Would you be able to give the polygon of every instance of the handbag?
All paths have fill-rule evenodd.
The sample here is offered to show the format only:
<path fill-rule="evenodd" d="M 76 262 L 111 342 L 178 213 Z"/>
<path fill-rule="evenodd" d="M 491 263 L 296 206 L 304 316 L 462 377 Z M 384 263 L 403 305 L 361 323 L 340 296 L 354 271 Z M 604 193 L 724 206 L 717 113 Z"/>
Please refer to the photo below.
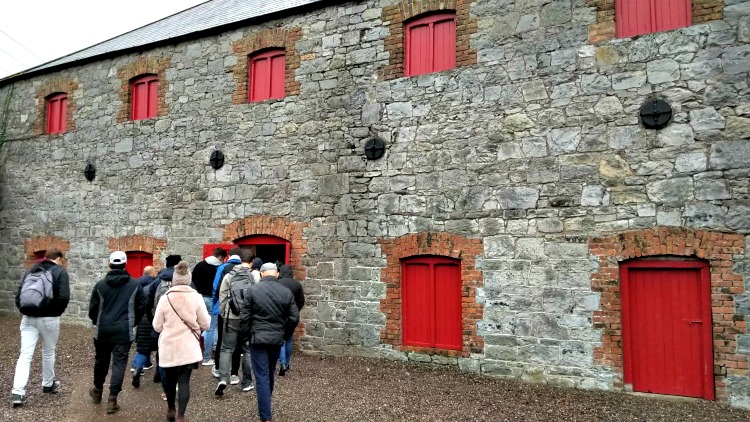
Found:
<path fill-rule="evenodd" d="M 169 299 L 169 294 L 165 294 L 166 297 L 170 306 L 174 312 L 183 323 L 187 326 L 191 333 L 198 342 L 202 353 L 205 351 L 204 346 L 203 336 L 200 332 L 196 332 L 190 325 L 190 324 L 181 317 L 171 302 L 170 297 Z"/>

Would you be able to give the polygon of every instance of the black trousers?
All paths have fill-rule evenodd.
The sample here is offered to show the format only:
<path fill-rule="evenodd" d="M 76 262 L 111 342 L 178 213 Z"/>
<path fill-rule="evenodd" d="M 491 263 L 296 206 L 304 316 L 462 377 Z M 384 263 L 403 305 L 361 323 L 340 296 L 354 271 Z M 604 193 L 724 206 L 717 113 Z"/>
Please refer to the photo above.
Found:
<path fill-rule="evenodd" d="M 223 333 L 225 329 L 225 322 L 222 316 L 219 314 L 217 326 L 218 326 L 217 346 L 215 350 L 214 357 L 215 364 L 214 366 L 217 371 L 219 370 L 219 366 Z M 242 351 L 242 345 L 238 342 L 232 354 L 230 375 L 238 375 Z"/>
<path fill-rule="evenodd" d="M 94 376 L 94 386 L 99 389 L 102 389 L 111 364 L 112 371 L 110 381 L 110 395 L 117 395 L 121 391 L 124 377 L 128 362 L 128 356 L 132 343 L 111 343 L 104 340 L 98 340 L 94 339 L 95 353 Z"/>
<path fill-rule="evenodd" d="M 165 375 L 164 387 L 167 398 L 168 409 L 174 409 L 177 398 L 177 416 L 184 416 L 190 396 L 190 378 L 192 370 L 195 366 L 194 364 L 175 367 L 163 368 Z"/>

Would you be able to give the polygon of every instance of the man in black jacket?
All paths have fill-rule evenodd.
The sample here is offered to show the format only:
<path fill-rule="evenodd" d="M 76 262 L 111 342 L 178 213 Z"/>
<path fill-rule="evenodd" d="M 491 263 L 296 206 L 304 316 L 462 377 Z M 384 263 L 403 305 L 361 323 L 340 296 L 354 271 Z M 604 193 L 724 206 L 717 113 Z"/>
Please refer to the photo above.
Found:
<path fill-rule="evenodd" d="M 95 327 L 94 340 L 95 350 L 94 381 L 89 394 L 95 404 L 101 403 L 103 386 L 111 361 L 112 369 L 107 410 L 108 415 L 119 411 L 117 396 L 121 390 L 129 352 L 135 336 L 133 328 L 144 314 L 146 300 L 141 285 L 125 271 L 127 258 L 125 252 L 117 251 L 112 253 L 109 260 L 111 271 L 94 286 L 89 305 L 89 316 Z"/>
<path fill-rule="evenodd" d="M 223 248 L 219 247 L 213 250 L 213 254 L 197 264 L 192 271 L 192 281 L 196 289 L 203 297 L 207 310 L 211 316 L 211 323 L 208 330 L 204 332 L 204 347 L 203 366 L 214 366 L 214 361 L 211 357 L 212 348 L 215 346 L 215 335 L 217 328 L 218 319 L 213 314 L 213 284 L 218 268 L 227 259 L 227 253 Z"/>
<path fill-rule="evenodd" d="M 254 377 L 255 375 L 259 415 L 262 421 L 272 421 L 271 397 L 274 385 L 274 371 L 284 339 L 291 337 L 299 320 L 299 315 L 292 292 L 277 282 L 278 274 L 276 265 L 272 263 L 265 263 L 260 269 L 262 278 L 260 282 L 252 286 L 243 297 L 240 306 L 240 324 L 241 334 L 249 340 Z"/>
<path fill-rule="evenodd" d="M 20 327 L 21 335 L 21 347 L 14 378 L 11 400 L 14 407 L 22 405 L 26 402 L 25 388 L 27 384 L 29 375 L 31 362 L 37 341 L 41 336 L 42 342 L 42 365 L 43 371 L 42 386 L 43 393 L 57 393 L 61 383 L 56 379 L 54 370 L 56 345 L 59 336 L 60 322 L 60 316 L 65 310 L 69 302 L 70 295 L 68 274 L 62 266 L 63 254 L 59 249 L 52 248 L 46 251 L 44 260 L 35 264 L 24 274 L 15 297 L 15 305 L 23 315 Z M 38 306 L 30 306 L 21 296 L 27 276 L 33 273 L 39 277 L 47 272 L 51 278 L 51 288 L 52 298 L 44 301 Z"/>
<path fill-rule="evenodd" d="M 278 282 L 289 289 L 292 293 L 294 297 L 296 305 L 300 313 L 305 304 L 305 297 L 303 287 L 301 283 L 293 278 L 293 273 L 292 268 L 288 265 L 282 265 L 279 270 L 279 277 Z M 289 365 L 293 349 L 293 335 L 292 337 L 286 338 L 280 352 L 280 363 L 279 376 L 284 376 L 289 369 Z"/>

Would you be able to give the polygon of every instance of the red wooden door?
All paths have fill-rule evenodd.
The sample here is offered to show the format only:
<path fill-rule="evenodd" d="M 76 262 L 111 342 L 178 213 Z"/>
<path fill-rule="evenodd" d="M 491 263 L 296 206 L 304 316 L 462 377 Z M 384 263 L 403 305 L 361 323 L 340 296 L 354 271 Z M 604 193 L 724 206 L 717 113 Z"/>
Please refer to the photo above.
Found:
<path fill-rule="evenodd" d="M 402 344 L 404 345 L 454 350 L 462 350 L 462 314 L 460 261 L 448 258 L 428 256 L 408 259 L 402 262 Z"/>
<path fill-rule="evenodd" d="M 203 258 L 204 260 L 208 257 L 213 255 L 213 251 L 217 248 L 221 247 L 222 248 L 227 252 L 227 256 L 229 250 L 234 247 L 234 244 L 229 243 L 231 244 L 204 244 L 203 247 Z"/>
<path fill-rule="evenodd" d="M 621 265 L 624 370 L 625 382 L 632 384 L 634 391 L 652 393 L 714 399 L 710 277 L 708 264 L 701 261 L 633 261 Z"/>
<path fill-rule="evenodd" d="M 131 277 L 137 278 L 143 276 L 143 269 L 147 266 L 153 266 L 153 255 L 149 253 L 137 251 L 129 251 L 125 253 L 127 257 L 126 266 L 126 270 Z"/>
<path fill-rule="evenodd" d="M 278 237 L 270 235 L 252 235 L 235 241 L 235 245 L 242 246 L 244 245 L 251 246 L 276 245 L 284 247 L 284 251 L 285 263 L 290 264 L 290 259 L 291 245 L 288 240 Z"/>

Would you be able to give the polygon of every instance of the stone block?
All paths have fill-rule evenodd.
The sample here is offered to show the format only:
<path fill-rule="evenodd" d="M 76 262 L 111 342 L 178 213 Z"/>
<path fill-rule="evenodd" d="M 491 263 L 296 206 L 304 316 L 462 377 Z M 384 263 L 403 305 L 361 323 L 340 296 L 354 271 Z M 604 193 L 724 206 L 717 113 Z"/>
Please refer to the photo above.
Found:
<path fill-rule="evenodd" d="M 705 153 L 687 153 L 678 155 L 675 161 L 675 171 L 679 173 L 693 173 L 705 171 L 707 168 L 707 158 Z M 696 196 L 699 189 L 696 185 Z"/>
<path fill-rule="evenodd" d="M 548 136 L 548 146 L 550 154 L 557 155 L 572 152 L 576 150 L 581 139 L 581 129 L 576 127 L 571 128 L 567 128 L 553 129 Z"/>
<path fill-rule="evenodd" d="M 746 168 L 750 160 L 750 140 L 742 140 L 744 141 L 724 142 L 715 142 L 711 147 L 711 151 L 709 157 L 709 169 L 714 170 L 724 170 L 738 168 Z"/>
<path fill-rule="evenodd" d="M 520 259 L 542 259 L 546 257 L 544 247 L 544 239 L 538 238 L 519 238 L 516 242 L 516 249 L 515 258 Z"/>
<path fill-rule="evenodd" d="M 732 204 L 728 209 L 726 216 L 726 225 L 733 230 L 747 232 L 750 228 L 750 203 L 745 201 Z"/>
<path fill-rule="evenodd" d="M 695 131 L 700 131 L 722 129 L 725 127 L 725 118 L 713 108 L 703 108 L 705 109 L 691 110 L 689 114 L 690 116 L 690 124 Z"/>
<path fill-rule="evenodd" d="M 730 199 L 731 195 L 725 180 L 717 179 L 703 179 L 695 181 L 695 198 L 699 200 L 711 200 Z"/>
<path fill-rule="evenodd" d="M 604 186 L 598 185 L 593 185 L 589 186 L 584 186 L 581 197 L 581 206 L 594 206 L 609 205 L 609 194 Z"/>
<path fill-rule="evenodd" d="M 665 147 L 680 147 L 692 145 L 695 142 L 693 130 L 691 126 L 686 124 L 674 124 L 674 123 L 666 128 L 659 131 L 658 134 L 658 145 Z"/>
<path fill-rule="evenodd" d="M 526 209 L 535 208 L 539 196 L 539 192 L 537 189 L 528 187 L 509 187 L 499 189 L 496 194 L 496 198 L 500 205 L 501 209 Z"/>
<path fill-rule="evenodd" d="M 648 61 L 647 68 L 648 83 L 657 84 L 674 81 L 680 79 L 680 67 L 678 62 L 670 58 Z"/>
<path fill-rule="evenodd" d="M 485 258 L 512 258 L 515 254 L 515 240 L 512 236 L 504 235 L 500 235 L 496 236 L 484 237 L 484 254 Z"/>
<path fill-rule="evenodd" d="M 675 204 L 683 203 L 693 199 L 694 184 L 692 178 L 686 178 L 676 178 L 652 182 L 647 185 L 647 192 L 650 200 L 658 203 Z"/>

